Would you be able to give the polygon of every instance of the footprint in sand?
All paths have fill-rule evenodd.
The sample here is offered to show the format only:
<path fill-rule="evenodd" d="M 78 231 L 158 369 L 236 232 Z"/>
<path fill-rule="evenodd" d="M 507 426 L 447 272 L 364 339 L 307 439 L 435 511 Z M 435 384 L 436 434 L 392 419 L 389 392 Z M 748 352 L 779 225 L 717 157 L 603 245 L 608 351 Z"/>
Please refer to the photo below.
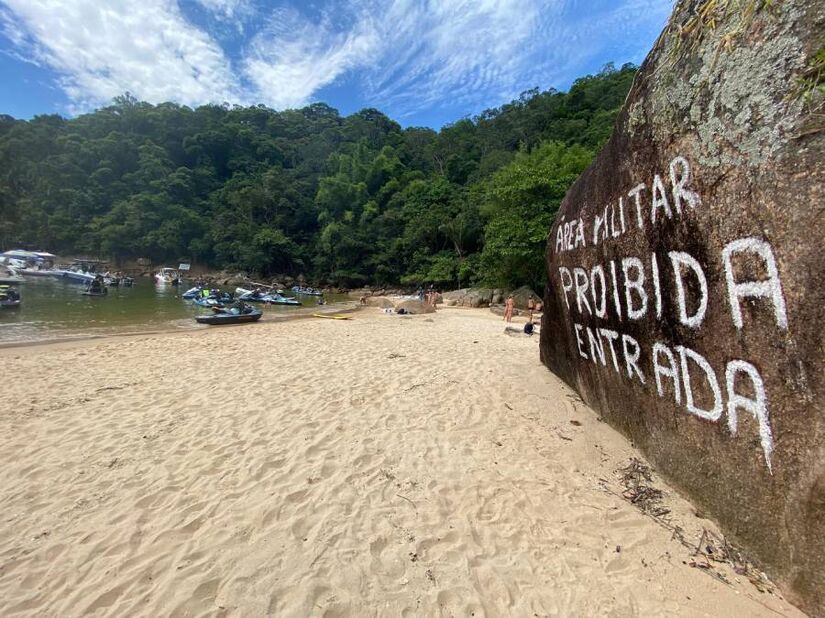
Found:
<path fill-rule="evenodd" d="M 397 578 L 402 576 L 406 569 L 406 563 L 401 554 L 401 548 L 394 552 L 392 548 L 388 548 L 388 541 L 384 536 L 378 538 L 370 543 L 370 550 L 373 560 L 372 570 L 376 573 L 388 576 L 392 578 Z"/>

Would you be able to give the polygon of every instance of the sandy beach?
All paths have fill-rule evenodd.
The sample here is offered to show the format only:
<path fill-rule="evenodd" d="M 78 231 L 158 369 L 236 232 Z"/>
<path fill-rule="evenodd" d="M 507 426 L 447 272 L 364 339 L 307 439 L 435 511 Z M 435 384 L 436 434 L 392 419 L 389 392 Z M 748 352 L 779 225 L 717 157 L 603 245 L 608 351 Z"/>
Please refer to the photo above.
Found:
<path fill-rule="evenodd" d="M 446 309 L 429 316 L 394 316 L 365 308 L 348 320 L 309 319 L 173 334 L 148 335 L 0 350 L 4 370 L 0 422 L 0 615 L 79 616 L 801 616 L 776 592 L 763 592 L 724 563 L 705 570 L 672 531 L 624 500 L 618 470 L 642 455 L 539 363 L 537 338 L 505 334 L 502 320 L 487 310 Z M 718 535 L 717 527 L 657 477 L 671 525 L 682 527 L 684 540 L 697 545 L 704 530 Z"/>

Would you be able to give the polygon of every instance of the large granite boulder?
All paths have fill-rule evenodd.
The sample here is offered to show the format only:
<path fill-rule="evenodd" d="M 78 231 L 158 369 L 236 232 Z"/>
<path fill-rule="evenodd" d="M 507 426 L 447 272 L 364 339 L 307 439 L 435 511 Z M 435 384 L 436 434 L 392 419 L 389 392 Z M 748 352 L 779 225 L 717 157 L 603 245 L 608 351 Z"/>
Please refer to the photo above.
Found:
<path fill-rule="evenodd" d="M 528 302 L 531 296 L 533 297 L 535 302 L 541 302 L 541 296 L 527 286 L 523 286 L 509 293 L 513 295 L 515 307 L 522 309 L 527 309 Z"/>
<path fill-rule="evenodd" d="M 494 290 L 486 288 L 465 288 L 453 291 L 446 292 L 442 295 L 444 304 L 451 306 L 457 306 L 477 308 L 490 306 Z"/>
<path fill-rule="evenodd" d="M 384 296 L 370 296 L 365 298 L 365 305 L 369 307 L 389 308 L 393 308 L 394 304 L 392 300 Z"/>
<path fill-rule="evenodd" d="M 435 307 L 416 299 L 405 299 L 396 303 L 394 308 L 396 312 L 402 310 L 406 313 L 416 315 L 421 314 L 432 313 L 436 311 Z"/>
<path fill-rule="evenodd" d="M 444 303 L 447 304 L 452 303 L 452 305 L 457 305 L 466 295 L 470 288 L 462 288 L 464 289 L 453 290 L 445 292 L 442 295 Z"/>
<path fill-rule="evenodd" d="M 486 307 L 490 305 L 493 290 L 485 288 L 470 288 L 459 302 L 460 306 L 473 308 Z"/>
<path fill-rule="evenodd" d="M 825 4 L 818 0 L 753 4 L 747 11 L 737 3 L 682 0 L 637 76 L 607 145 L 566 195 L 549 236 L 546 256 L 549 279 L 541 335 L 541 358 L 609 422 L 629 436 L 665 474 L 719 522 L 781 586 L 789 598 L 814 615 L 825 615 L 825 262 L 823 235 L 825 192 L 825 131 L 822 122 L 822 98 L 810 60 L 822 48 Z"/>

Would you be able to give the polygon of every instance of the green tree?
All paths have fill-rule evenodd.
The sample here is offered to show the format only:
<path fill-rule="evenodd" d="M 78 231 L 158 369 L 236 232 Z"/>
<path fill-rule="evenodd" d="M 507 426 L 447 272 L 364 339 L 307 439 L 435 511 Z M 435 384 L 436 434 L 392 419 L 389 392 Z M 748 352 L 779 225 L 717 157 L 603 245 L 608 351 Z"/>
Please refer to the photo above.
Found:
<path fill-rule="evenodd" d="M 484 230 L 485 242 L 481 257 L 483 276 L 487 284 L 498 287 L 515 287 L 525 283 L 540 289 L 545 282 L 544 251 L 548 232 L 563 197 L 570 186 L 592 159 L 594 153 L 581 146 L 567 146 L 553 141 L 541 145 L 530 152 L 519 153 L 513 162 L 500 170 L 478 190 L 486 223 Z"/>

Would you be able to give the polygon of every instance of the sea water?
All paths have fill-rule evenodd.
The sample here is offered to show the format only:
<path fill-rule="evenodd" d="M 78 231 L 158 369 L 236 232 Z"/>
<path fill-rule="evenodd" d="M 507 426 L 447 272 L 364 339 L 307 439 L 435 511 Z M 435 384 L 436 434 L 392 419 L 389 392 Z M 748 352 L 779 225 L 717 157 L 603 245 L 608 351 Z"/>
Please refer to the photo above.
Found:
<path fill-rule="evenodd" d="M 83 296 L 84 286 L 49 277 L 27 277 L 25 282 L 19 286 L 23 303 L 16 309 L 0 309 L 0 345 L 49 340 L 70 339 L 159 330 L 210 328 L 195 322 L 194 315 L 211 314 L 211 309 L 203 308 L 181 298 L 181 294 L 193 285 L 186 282 L 181 286 L 157 285 L 151 278 L 138 278 L 132 287 L 110 287 L 106 297 Z M 318 310 L 317 297 L 295 296 L 303 302 L 303 307 L 255 305 L 264 311 L 264 320 L 268 314 L 285 315 Z M 346 295 L 325 295 L 328 304 L 347 300 Z"/>

